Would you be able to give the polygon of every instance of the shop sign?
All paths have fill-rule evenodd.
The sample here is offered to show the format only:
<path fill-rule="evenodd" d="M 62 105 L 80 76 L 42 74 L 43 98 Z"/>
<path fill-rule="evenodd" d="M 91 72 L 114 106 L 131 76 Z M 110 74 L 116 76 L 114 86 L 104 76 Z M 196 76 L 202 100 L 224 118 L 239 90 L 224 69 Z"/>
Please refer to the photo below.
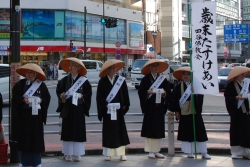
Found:
<path fill-rule="evenodd" d="M 43 51 L 44 49 L 44 47 L 42 46 L 40 47 L 38 47 L 37 51 Z"/>
<path fill-rule="evenodd" d="M 8 46 L 0 46 L 0 50 L 8 50 Z"/>
<path fill-rule="evenodd" d="M 146 50 L 137 50 L 129 49 L 128 52 L 128 54 L 146 54 Z"/>
<path fill-rule="evenodd" d="M 0 51 L 0 56 L 8 56 L 8 52 L 6 51 Z"/>

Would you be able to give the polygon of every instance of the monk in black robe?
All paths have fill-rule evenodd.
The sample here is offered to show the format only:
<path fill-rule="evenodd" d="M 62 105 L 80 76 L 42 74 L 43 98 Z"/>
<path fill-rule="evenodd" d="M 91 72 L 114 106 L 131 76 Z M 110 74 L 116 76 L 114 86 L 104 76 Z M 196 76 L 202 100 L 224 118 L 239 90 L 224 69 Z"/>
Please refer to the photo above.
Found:
<path fill-rule="evenodd" d="M 158 60 L 152 59 L 147 62 L 143 67 L 142 72 L 145 76 L 143 77 L 138 91 L 142 112 L 144 115 L 142 127 L 141 132 L 141 137 L 144 137 L 145 141 L 144 142 L 144 150 L 149 153 L 148 158 L 165 158 L 165 156 L 159 153 L 160 149 L 161 141 L 162 138 L 165 138 L 165 115 L 167 111 L 168 107 L 169 97 L 171 93 L 169 83 L 164 76 L 161 83 L 156 89 L 162 89 L 162 91 L 159 103 L 156 103 L 156 94 L 151 87 L 153 83 L 157 82 L 157 80 L 160 76 L 158 74 L 166 70 L 168 66 L 167 63 Z"/>
<path fill-rule="evenodd" d="M 249 89 L 246 88 L 245 96 L 241 92 L 242 89 L 244 84 L 244 79 L 245 75 L 250 73 L 250 69 L 246 67 L 235 67 L 230 73 L 227 80 L 229 82 L 227 85 L 224 93 L 226 106 L 228 112 L 230 116 L 230 138 L 231 154 L 232 154 L 231 158 L 233 159 L 237 159 L 241 157 L 241 156 L 246 159 L 250 159 L 250 119 L 249 104 L 248 99 L 246 95 L 247 94 Z M 242 104 L 241 104 L 238 109 L 238 102 L 239 100 L 243 100 Z M 247 87 L 249 87 L 248 84 Z"/>
<path fill-rule="evenodd" d="M 99 75 L 101 78 L 98 84 L 97 91 L 96 99 L 98 112 L 98 119 L 103 122 L 102 137 L 103 153 L 106 161 L 110 161 L 112 156 L 120 156 L 120 161 L 126 161 L 127 159 L 125 155 L 125 146 L 130 143 L 127 132 L 124 116 L 128 112 L 130 104 L 127 86 L 125 79 L 121 75 L 119 78 L 123 78 L 125 81 L 119 82 L 120 86 L 116 94 L 110 96 L 112 100 L 110 102 L 107 98 L 114 86 L 118 83 L 118 76 L 115 75 L 117 71 L 118 71 L 124 66 L 124 62 L 117 60 L 112 59 L 105 62 L 103 65 Z M 108 105 L 115 103 L 119 103 L 120 107 L 116 109 L 116 118 L 112 120 L 112 113 L 108 113 Z"/>
<path fill-rule="evenodd" d="M 92 89 L 90 84 L 88 80 L 84 76 L 87 72 L 85 67 L 79 59 L 75 58 L 66 58 L 60 62 L 60 67 L 65 71 L 70 73 L 59 81 L 57 87 L 56 92 L 59 99 L 59 106 L 56 112 L 60 112 L 60 116 L 62 119 L 62 126 L 61 139 L 63 142 L 63 146 L 62 151 L 65 156 L 65 160 L 69 162 L 74 161 L 79 163 L 81 156 L 85 154 L 84 142 L 87 142 L 86 133 L 85 116 L 89 116 L 89 111 L 91 103 Z M 72 97 L 73 93 L 78 93 L 77 105 L 72 103 Z M 69 92 L 69 97 L 67 98 L 66 94 L 69 88 L 76 86 L 75 92 Z M 86 80 L 77 87 L 76 83 L 77 84 L 81 79 Z"/>
<path fill-rule="evenodd" d="M 17 73 L 27 78 L 18 81 L 14 86 L 12 92 L 13 96 L 12 101 L 12 113 L 14 113 L 13 117 L 17 118 L 14 123 L 18 126 L 17 132 L 18 136 L 13 136 L 12 140 L 17 141 L 18 148 L 21 152 L 21 163 L 18 167 L 27 166 L 32 166 L 41 167 L 41 153 L 45 151 L 44 136 L 44 131 L 43 124 L 46 124 L 47 112 L 51 97 L 48 90 L 46 85 L 42 81 L 46 79 L 45 75 L 41 68 L 38 65 L 30 63 L 23 66 L 17 69 Z M 39 98 L 38 103 L 40 107 L 37 114 L 32 113 L 31 98 L 35 97 Z M 39 82 L 40 86 L 39 86 L 32 90 L 33 93 L 28 96 L 24 95 L 30 87 L 31 89 L 33 82 Z"/>
<path fill-rule="evenodd" d="M 182 67 L 177 69 L 174 73 L 174 77 L 183 81 L 179 83 L 179 84 L 175 86 L 173 93 L 173 100 L 171 104 L 171 110 L 175 112 L 176 116 L 176 120 L 179 120 L 179 124 L 177 140 L 182 141 L 181 146 L 182 152 L 188 154 L 188 158 L 194 158 L 193 154 L 194 152 L 194 137 L 193 122 L 193 118 L 191 104 L 191 97 L 190 93 L 189 96 L 184 103 L 183 103 L 181 107 L 179 102 L 188 87 L 193 91 L 193 87 L 190 86 L 190 67 Z M 196 144 L 197 152 L 202 154 L 202 158 L 205 159 L 211 159 L 211 158 L 207 153 L 206 141 L 208 140 L 203 120 L 201 113 L 202 113 L 203 100 L 204 96 L 203 95 L 195 94 L 194 97 L 195 115 L 194 113 L 195 120 L 196 140 Z"/>

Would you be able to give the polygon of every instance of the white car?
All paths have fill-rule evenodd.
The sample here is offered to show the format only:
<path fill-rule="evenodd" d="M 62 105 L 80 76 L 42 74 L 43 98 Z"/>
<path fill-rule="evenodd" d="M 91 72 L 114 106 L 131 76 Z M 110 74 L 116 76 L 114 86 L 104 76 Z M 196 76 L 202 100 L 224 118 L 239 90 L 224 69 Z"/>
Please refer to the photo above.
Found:
<path fill-rule="evenodd" d="M 103 63 L 101 61 L 95 60 L 81 60 L 85 66 L 87 70 L 87 72 L 86 76 L 88 79 L 88 80 L 91 84 L 96 83 L 98 83 L 100 78 L 99 77 L 99 73 L 102 67 Z M 60 68 L 60 62 L 57 64 L 59 65 L 58 76 L 58 81 L 62 79 L 63 77 L 67 75 L 67 73 Z"/>
<path fill-rule="evenodd" d="M 9 81 L 9 73 L 10 71 L 9 64 L 0 64 L 0 91 L 2 95 L 3 101 L 4 102 L 9 102 L 9 84 L 10 86 Z"/>

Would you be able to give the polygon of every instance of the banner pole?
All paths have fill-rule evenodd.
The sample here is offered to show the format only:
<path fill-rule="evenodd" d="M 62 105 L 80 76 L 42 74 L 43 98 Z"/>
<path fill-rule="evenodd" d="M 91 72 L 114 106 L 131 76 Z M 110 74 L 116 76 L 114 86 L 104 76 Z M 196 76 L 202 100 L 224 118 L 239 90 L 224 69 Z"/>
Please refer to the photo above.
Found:
<path fill-rule="evenodd" d="M 192 46 L 191 48 L 189 54 L 190 52 L 190 64 L 191 76 L 190 80 L 191 78 L 191 85 L 193 88 L 193 78 L 192 65 L 192 47 L 193 47 L 192 45 L 191 30 L 190 25 L 191 27 L 190 19 L 191 21 L 190 16 L 191 18 L 190 14 L 191 15 L 190 9 L 191 11 L 190 6 L 191 3 L 190 0 L 188 0 L 188 17 L 189 33 L 189 46 L 191 43 L 191 47 Z M 194 140 L 194 145 L 195 157 L 197 160 L 197 155 L 196 140 L 196 133 L 195 122 L 194 107 L 194 96 L 195 95 L 191 94 L 191 108 L 192 112 L 193 124 Z"/>

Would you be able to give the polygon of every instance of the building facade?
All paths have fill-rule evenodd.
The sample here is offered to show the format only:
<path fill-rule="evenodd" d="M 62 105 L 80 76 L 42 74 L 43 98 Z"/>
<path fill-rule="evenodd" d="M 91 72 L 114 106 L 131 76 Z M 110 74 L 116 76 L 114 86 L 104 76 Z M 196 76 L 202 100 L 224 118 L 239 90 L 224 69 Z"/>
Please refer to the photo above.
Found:
<path fill-rule="evenodd" d="M 84 27 L 85 23 L 84 16 L 84 6 L 87 10 L 86 17 L 86 58 L 104 61 L 108 59 L 119 59 L 124 61 L 127 66 L 133 63 L 133 59 L 142 58 L 146 53 L 144 39 L 144 24 L 142 18 L 142 5 L 132 0 L 112 0 L 108 1 L 96 0 L 91 1 L 87 0 L 60 0 L 59 4 L 57 0 L 45 0 L 41 1 L 33 0 L 20 0 L 21 12 L 20 10 L 21 30 L 20 36 L 21 38 L 21 54 L 20 52 L 21 65 L 30 62 L 40 64 L 46 62 L 56 64 L 60 60 L 67 57 L 75 57 L 83 59 L 84 43 Z M 10 1 L 2 1 L 0 8 L 0 53 L 2 63 L 8 63 L 8 50 L 10 35 Z M 103 18 L 118 18 L 118 25 L 114 28 L 106 28 L 101 21 Z M 74 47 L 70 48 L 70 41 L 72 41 Z M 105 46 L 103 38 L 105 36 Z"/>
<path fill-rule="evenodd" d="M 161 54 L 171 60 L 173 59 L 185 62 L 189 62 L 190 52 L 187 46 L 190 42 L 190 37 L 189 29 L 191 32 L 191 27 L 189 27 L 188 22 L 188 4 L 196 2 L 203 2 L 206 0 L 161 0 L 161 5 L 160 12 L 161 10 L 160 19 L 160 27 L 162 35 L 161 38 Z M 217 13 L 216 20 L 216 31 L 217 41 L 218 63 L 229 62 L 236 62 L 241 61 L 241 43 L 232 43 L 230 44 L 224 43 L 224 31 L 223 26 L 229 24 L 237 24 L 241 23 L 241 0 L 216 0 L 216 6 L 217 4 L 216 13 Z M 225 48 L 228 53 L 226 58 L 224 56 L 224 52 Z M 192 9 L 190 6 L 190 13 Z"/>

